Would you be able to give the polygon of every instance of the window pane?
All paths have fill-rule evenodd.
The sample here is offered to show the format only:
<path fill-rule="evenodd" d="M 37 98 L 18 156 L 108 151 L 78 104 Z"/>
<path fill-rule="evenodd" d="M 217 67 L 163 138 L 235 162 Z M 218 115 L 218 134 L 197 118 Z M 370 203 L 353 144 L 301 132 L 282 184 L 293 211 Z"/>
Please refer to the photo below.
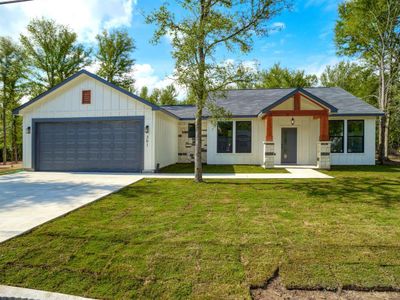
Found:
<path fill-rule="evenodd" d="M 334 153 L 342 153 L 344 152 L 343 141 L 344 141 L 343 137 L 331 137 L 331 152 Z"/>
<path fill-rule="evenodd" d="M 348 141 L 347 152 L 350 153 L 360 153 L 364 152 L 364 138 L 362 137 L 355 137 L 351 136 L 353 137 L 348 137 Z"/>
<path fill-rule="evenodd" d="M 333 120 L 329 121 L 329 128 L 330 136 L 343 136 L 344 134 L 344 121 L 340 120 Z"/>
<path fill-rule="evenodd" d="M 329 123 L 329 127 L 331 146 L 331 152 L 334 153 L 343 153 L 344 151 L 344 121 L 342 120 L 330 120 Z"/>
<path fill-rule="evenodd" d="M 364 121 L 362 120 L 353 121 L 355 120 L 351 121 L 348 121 L 348 136 L 363 136 L 364 134 Z"/>
<path fill-rule="evenodd" d="M 191 123 L 189 123 L 188 126 L 188 137 L 190 138 L 194 138 L 195 136 L 195 124 Z"/>
<path fill-rule="evenodd" d="M 251 153 L 251 121 L 237 121 L 236 124 L 236 153 Z"/>
<path fill-rule="evenodd" d="M 350 153 L 363 153 L 364 151 L 364 121 L 362 120 L 351 120 L 347 121 L 348 132 L 347 143 L 347 152 Z"/>
<path fill-rule="evenodd" d="M 217 153 L 232 153 L 233 127 L 233 122 L 218 122 L 217 129 Z"/>

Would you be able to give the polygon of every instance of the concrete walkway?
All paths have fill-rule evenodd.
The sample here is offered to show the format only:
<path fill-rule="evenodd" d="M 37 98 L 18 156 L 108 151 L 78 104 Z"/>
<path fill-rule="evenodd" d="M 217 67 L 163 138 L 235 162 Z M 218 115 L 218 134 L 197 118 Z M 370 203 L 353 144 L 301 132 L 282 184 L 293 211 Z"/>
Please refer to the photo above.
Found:
<path fill-rule="evenodd" d="M 15 287 L 10 286 L 0 285 L 0 299 L 8 298 L 11 299 L 27 299 L 31 300 L 35 299 L 46 300 L 90 300 L 90 298 L 86 298 L 75 296 L 57 293 L 43 291 L 31 289 Z"/>
<path fill-rule="evenodd" d="M 141 175 L 124 174 L 88 173 L 65 173 L 43 172 L 22 172 L 0 176 L 0 242 L 4 241 L 20 234 L 48 221 L 60 216 L 120 189 L 143 178 Z"/>
<path fill-rule="evenodd" d="M 312 169 L 300 168 L 285 168 L 290 173 L 232 173 L 228 174 L 208 173 L 204 173 L 203 176 L 204 179 L 299 179 L 303 178 L 314 179 L 327 179 L 334 178 L 330 176 Z M 195 176 L 191 173 L 178 174 L 168 173 L 159 173 L 155 174 L 144 174 L 143 177 L 148 178 L 169 178 L 174 179 L 185 178 L 189 179 Z"/>

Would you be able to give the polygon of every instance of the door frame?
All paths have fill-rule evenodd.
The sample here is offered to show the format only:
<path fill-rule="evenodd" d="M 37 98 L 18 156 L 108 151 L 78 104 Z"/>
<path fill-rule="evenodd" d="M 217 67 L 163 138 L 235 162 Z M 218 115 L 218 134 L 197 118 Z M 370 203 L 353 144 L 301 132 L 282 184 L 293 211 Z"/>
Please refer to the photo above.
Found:
<path fill-rule="evenodd" d="M 31 121 L 31 162 L 33 171 L 41 171 L 37 169 L 39 156 L 38 153 L 39 142 L 40 142 L 37 138 L 37 131 L 39 123 L 48 123 L 71 122 L 79 122 L 102 121 L 127 121 L 132 120 L 141 121 L 141 130 L 143 134 L 143 143 L 142 143 L 140 159 L 141 159 L 142 171 L 144 168 L 144 152 L 145 147 L 144 124 L 145 116 L 122 116 L 120 117 L 89 117 L 57 118 L 33 118 Z"/>
<path fill-rule="evenodd" d="M 280 164 L 291 164 L 295 165 L 298 164 L 298 144 L 298 133 L 299 129 L 298 126 L 284 126 L 280 127 Z M 293 163 L 291 163 L 283 162 L 282 157 L 283 157 L 283 153 L 282 149 L 283 145 L 283 133 L 282 135 L 283 129 L 295 129 L 296 131 L 296 158 L 295 156 L 296 161 Z"/>

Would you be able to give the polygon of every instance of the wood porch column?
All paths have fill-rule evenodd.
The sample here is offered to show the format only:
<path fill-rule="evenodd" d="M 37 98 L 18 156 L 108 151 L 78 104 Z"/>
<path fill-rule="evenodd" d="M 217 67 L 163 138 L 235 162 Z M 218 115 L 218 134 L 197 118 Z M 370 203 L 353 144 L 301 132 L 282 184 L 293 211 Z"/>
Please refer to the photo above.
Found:
<path fill-rule="evenodd" d="M 330 140 L 329 135 L 329 125 L 328 112 L 320 117 L 320 141 L 328 141 Z"/>
<path fill-rule="evenodd" d="M 266 136 L 266 141 L 268 142 L 272 142 L 273 140 L 273 120 L 271 115 L 269 113 L 265 118 Z"/>

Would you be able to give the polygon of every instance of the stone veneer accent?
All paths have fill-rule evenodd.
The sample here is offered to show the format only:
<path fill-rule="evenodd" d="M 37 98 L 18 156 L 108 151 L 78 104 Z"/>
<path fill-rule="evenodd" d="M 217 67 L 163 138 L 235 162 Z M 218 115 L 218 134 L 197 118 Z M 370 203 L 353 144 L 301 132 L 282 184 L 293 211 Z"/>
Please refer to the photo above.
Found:
<path fill-rule="evenodd" d="M 331 147 L 331 142 L 329 141 L 319 141 L 321 142 L 317 142 L 317 167 L 320 169 L 330 169 L 331 165 L 331 151 L 330 153 Z"/>
<path fill-rule="evenodd" d="M 178 124 L 178 163 L 189 163 L 194 162 L 195 144 L 195 138 L 188 138 L 188 123 L 194 123 L 194 121 L 180 121 Z M 202 121 L 202 162 L 206 164 L 207 158 L 207 121 Z"/>
<path fill-rule="evenodd" d="M 266 168 L 273 168 L 274 166 L 275 153 L 274 150 L 274 142 L 263 142 L 264 144 L 264 152 L 263 167 Z"/>

